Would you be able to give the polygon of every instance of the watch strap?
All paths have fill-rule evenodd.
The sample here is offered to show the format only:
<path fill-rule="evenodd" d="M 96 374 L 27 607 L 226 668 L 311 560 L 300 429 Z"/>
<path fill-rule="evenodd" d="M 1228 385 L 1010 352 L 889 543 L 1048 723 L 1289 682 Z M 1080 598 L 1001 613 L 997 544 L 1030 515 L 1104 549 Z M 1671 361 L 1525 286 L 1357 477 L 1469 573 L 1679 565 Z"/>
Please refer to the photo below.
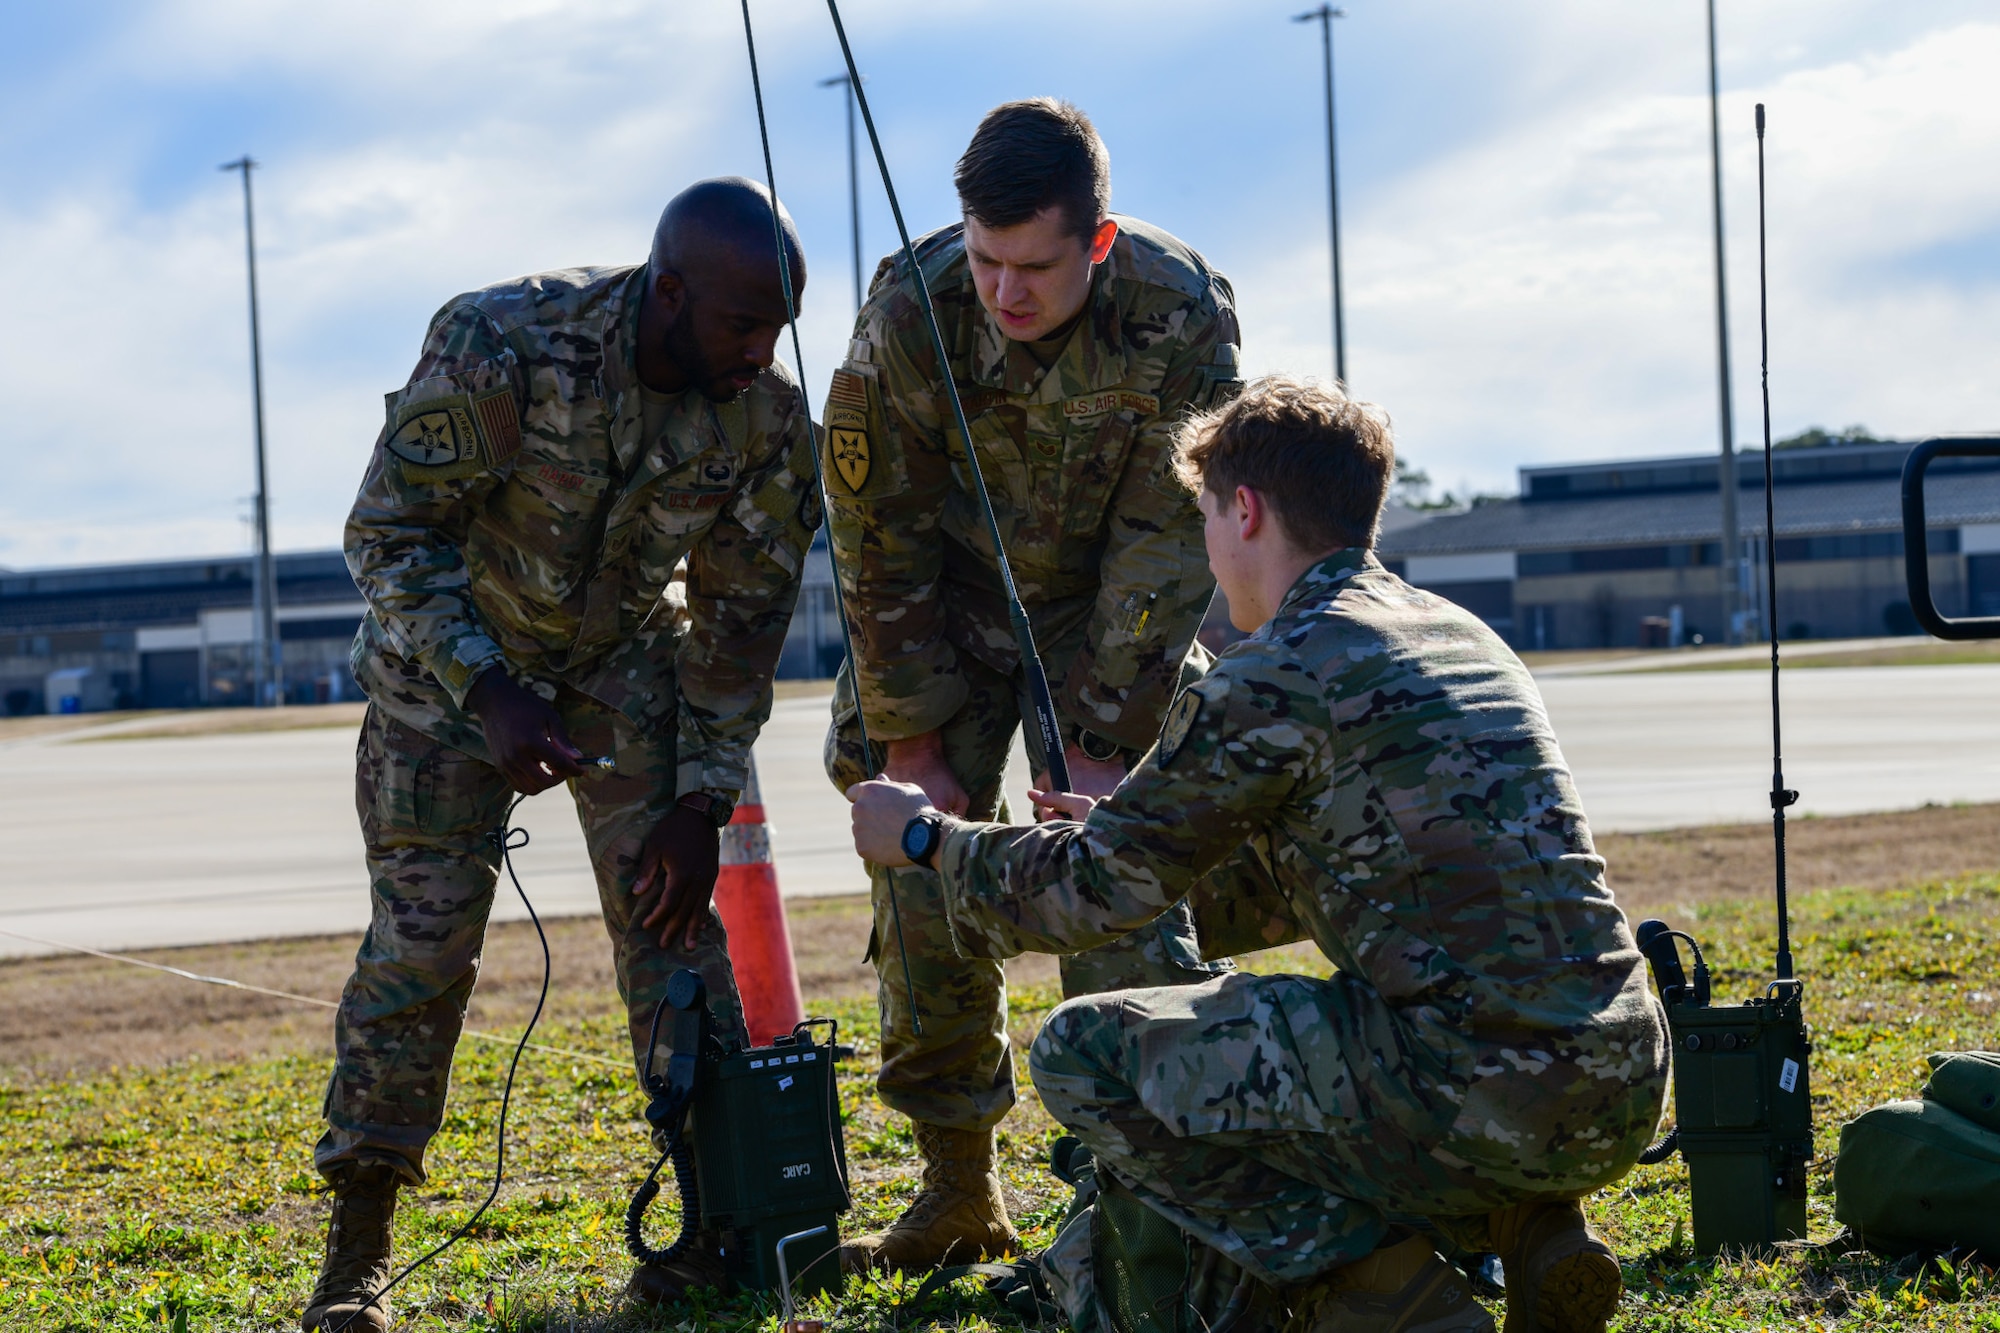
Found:
<path fill-rule="evenodd" d="M 734 802 L 709 792 L 700 791 L 683 794 L 677 799 L 676 806 L 688 808 L 705 817 L 718 829 L 731 822 L 735 809 Z"/>

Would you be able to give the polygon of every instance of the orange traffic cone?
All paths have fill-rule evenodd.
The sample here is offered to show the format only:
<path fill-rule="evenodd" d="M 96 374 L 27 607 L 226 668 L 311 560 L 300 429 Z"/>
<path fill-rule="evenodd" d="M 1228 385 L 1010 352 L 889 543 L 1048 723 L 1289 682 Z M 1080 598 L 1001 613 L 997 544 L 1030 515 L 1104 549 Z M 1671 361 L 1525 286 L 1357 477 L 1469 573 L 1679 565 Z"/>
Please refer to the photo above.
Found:
<path fill-rule="evenodd" d="M 804 1015 L 785 911 L 780 898 L 755 764 L 753 759 L 742 799 L 721 835 L 720 866 L 713 900 L 727 931 L 729 951 L 751 1041 L 755 1045 L 767 1045 L 776 1036 L 790 1033 Z"/>

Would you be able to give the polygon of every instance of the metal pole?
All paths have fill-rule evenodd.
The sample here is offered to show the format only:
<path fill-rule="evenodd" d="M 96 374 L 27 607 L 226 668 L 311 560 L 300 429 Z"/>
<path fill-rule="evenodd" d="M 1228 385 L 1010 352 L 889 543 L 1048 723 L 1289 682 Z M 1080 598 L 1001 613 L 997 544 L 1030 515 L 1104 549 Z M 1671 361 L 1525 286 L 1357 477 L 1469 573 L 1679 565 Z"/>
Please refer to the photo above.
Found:
<path fill-rule="evenodd" d="M 1735 644 L 1743 640 L 1738 616 L 1745 577 L 1738 514 L 1738 491 L 1734 448 L 1731 373 L 1725 270 L 1724 231 L 1719 139 L 1719 100 L 1715 0 L 1707 0 L 1709 83 L 1711 110 L 1711 160 L 1721 448 L 1719 471 L 1721 502 L 1721 576 L 1722 610 L 1728 643 Z"/>
<path fill-rule="evenodd" d="M 253 660 L 255 705 L 269 706 L 278 702 L 282 684 L 281 652 L 276 635 L 276 589 L 270 539 L 264 408 L 261 375 L 261 355 L 251 172 L 258 164 L 246 154 L 236 161 L 222 165 L 219 170 L 240 172 L 243 186 L 246 235 L 256 483 L 255 505 L 256 551 L 253 585 Z"/>
<path fill-rule="evenodd" d="M 1333 19 L 1345 17 L 1345 10 L 1324 3 L 1317 9 L 1294 17 L 1295 22 L 1319 21 L 1323 30 L 1325 105 L 1328 160 L 1330 244 L 1332 278 L 1332 315 L 1336 379 L 1344 387 L 1348 381 L 1345 354 L 1344 322 L 1338 193 L 1337 144 L 1332 26 Z"/>
<path fill-rule="evenodd" d="M 860 309 L 864 299 L 858 171 L 858 149 L 856 125 L 856 101 L 851 83 L 847 76 L 841 75 L 819 81 L 820 87 L 842 86 L 846 88 L 846 120 L 850 183 L 850 210 L 854 303 L 856 310 Z"/>

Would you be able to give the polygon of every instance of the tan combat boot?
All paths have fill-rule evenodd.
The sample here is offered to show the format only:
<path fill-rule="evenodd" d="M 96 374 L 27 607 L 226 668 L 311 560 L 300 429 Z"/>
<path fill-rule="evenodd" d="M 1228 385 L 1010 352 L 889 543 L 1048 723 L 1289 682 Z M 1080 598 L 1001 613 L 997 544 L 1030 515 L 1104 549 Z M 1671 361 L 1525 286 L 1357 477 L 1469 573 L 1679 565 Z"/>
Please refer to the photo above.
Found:
<path fill-rule="evenodd" d="M 386 1333 L 392 1324 L 386 1298 L 367 1306 L 368 1299 L 383 1288 L 390 1276 L 392 1228 L 400 1177 L 394 1167 L 375 1162 L 344 1165 L 334 1180 L 334 1201 L 321 1273 L 302 1320 L 303 1333 L 328 1333 L 345 1328 L 345 1333 Z"/>
<path fill-rule="evenodd" d="M 1341 1267 L 1307 1289 L 1298 1302 L 1289 1333 L 1493 1333 L 1493 1319 L 1477 1301 L 1461 1274 L 1438 1255 L 1425 1237 L 1416 1236 L 1386 1245 L 1360 1261 Z"/>
<path fill-rule="evenodd" d="M 1018 1248 L 1019 1238 L 1008 1217 L 995 1164 L 992 1130 L 965 1131 L 915 1122 L 913 1128 L 924 1163 L 921 1193 L 887 1231 L 860 1237 L 843 1244 L 839 1253 L 842 1272 L 852 1274 L 874 1269 L 921 1271 L 952 1263 L 965 1263 L 1011 1255 Z"/>
<path fill-rule="evenodd" d="M 1616 1256 L 1607 1244 L 1589 1228 L 1579 1202 L 1519 1204 L 1490 1214 L 1487 1223 L 1494 1251 L 1500 1255 L 1505 1273 L 1507 1314 L 1504 1333 L 1602 1333 L 1617 1308 L 1622 1291 L 1622 1275 Z"/>

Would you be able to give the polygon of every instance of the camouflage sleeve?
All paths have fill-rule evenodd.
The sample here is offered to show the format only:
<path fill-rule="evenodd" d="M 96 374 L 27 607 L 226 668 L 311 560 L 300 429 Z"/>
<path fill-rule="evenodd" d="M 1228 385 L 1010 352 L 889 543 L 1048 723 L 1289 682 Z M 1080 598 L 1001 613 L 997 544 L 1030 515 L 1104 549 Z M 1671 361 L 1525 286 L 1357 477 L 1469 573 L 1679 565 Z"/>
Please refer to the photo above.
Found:
<path fill-rule="evenodd" d="M 1187 898 L 1202 959 L 1212 961 L 1290 944 L 1309 937 L 1273 869 L 1273 859 L 1269 836 L 1254 836 L 1213 869 L 1193 882 Z"/>
<path fill-rule="evenodd" d="M 524 398 L 514 358 L 493 321 L 471 305 L 452 305 L 435 317 L 415 369 L 406 387 L 386 396 L 387 416 L 345 528 L 344 545 L 349 570 L 394 651 L 428 670 L 460 706 L 475 680 L 487 667 L 504 662 L 502 650 L 480 627 L 460 543 L 467 517 L 505 475 L 520 441 L 520 405 Z"/>
<path fill-rule="evenodd" d="M 1169 709 L 1157 746 L 1087 820 L 1022 827 L 950 821 L 938 858 L 958 946 L 969 956 L 1001 958 L 1029 951 L 1068 953 L 1095 947 L 1143 925 L 1186 895 L 1191 887 L 1268 829 L 1309 792 L 1323 766 L 1318 747 L 1330 728 L 1322 694 L 1280 646 L 1252 639 L 1231 649 L 1208 675 L 1188 687 Z M 1209 881 L 1217 887 L 1258 881 L 1221 877 Z"/>
<path fill-rule="evenodd" d="M 680 638 L 675 659 L 679 694 L 677 792 L 705 791 L 736 799 L 747 778 L 751 747 L 772 709 L 773 678 L 800 589 L 806 553 L 822 515 L 810 457 L 815 435 L 801 396 L 795 389 L 785 414 L 749 442 L 752 463 L 728 506 L 690 554 L 687 582 L 688 632 Z"/>
<path fill-rule="evenodd" d="M 935 730 L 956 712 L 967 694 L 954 650 L 946 638 L 938 587 L 943 568 L 942 516 L 952 480 L 935 357 L 926 337 L 919 345 L 891 314 L 909 303 L 896 286 L 884 282 L 860 317 L 850 358 L 834 375 L 826 406 L 827 443 L 824 464 L 831 504 L 828 518 L 831 553 L 855 634 L 856 677 L 868 734 L 879 740 L 903 739 Z"/>
<path fill-rule="evenodd" d="M 1238 333 L 1226 284 L 1219 283 L 1185 314 L 1187 333 L 1169 366 L 1160 395 L 1160 410 L 1132 447 L 1109 509 L 1109 541 L 1100 565 L 1101 582 L 1085 639 L 1063 683 L 1058 702 L 1066 717 L 1132 750 L 1146 749 L 1179 682 L 1181 665 L 1214 593 L 1214 580 L 1207 562 L 1200 509 L 1172 471 L 1174 435 L 1187 410 L 1207 407 L 1221 385 L 1233 385 Z"/>

